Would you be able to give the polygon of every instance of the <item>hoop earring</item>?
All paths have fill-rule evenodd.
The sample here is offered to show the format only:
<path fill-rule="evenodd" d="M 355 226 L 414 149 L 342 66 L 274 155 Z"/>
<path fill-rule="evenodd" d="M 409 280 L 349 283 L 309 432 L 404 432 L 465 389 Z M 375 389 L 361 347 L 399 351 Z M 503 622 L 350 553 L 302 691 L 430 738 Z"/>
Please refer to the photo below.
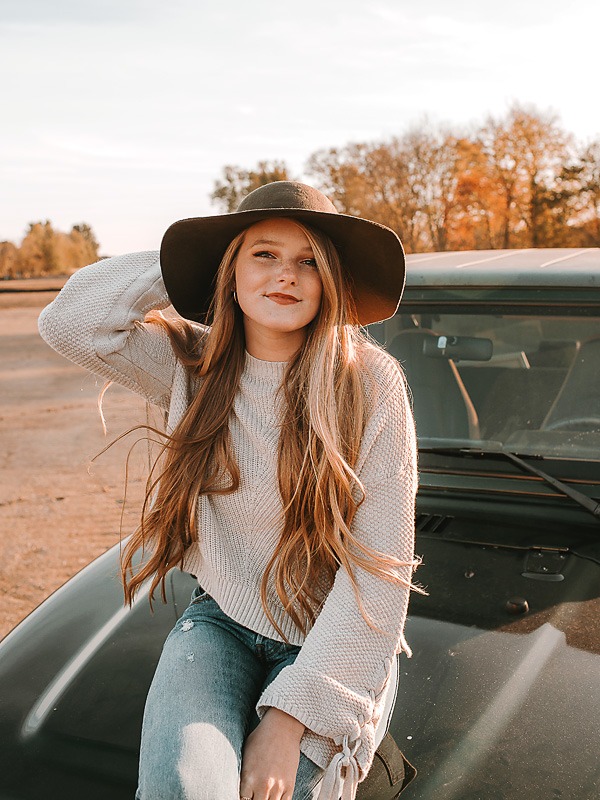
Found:
<path fill-rule="evenodd" d="M 235 288 L 232 293 L 234 302 L 239 305 L 237 295 Z"/>

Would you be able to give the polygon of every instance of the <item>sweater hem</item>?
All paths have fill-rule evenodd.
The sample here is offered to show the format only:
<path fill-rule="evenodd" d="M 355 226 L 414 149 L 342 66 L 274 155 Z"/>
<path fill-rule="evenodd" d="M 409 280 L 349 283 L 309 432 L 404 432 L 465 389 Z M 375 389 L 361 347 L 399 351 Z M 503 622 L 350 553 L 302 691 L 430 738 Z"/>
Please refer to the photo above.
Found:
<path fill-rule="evenodd" d="M 201 586 L 217 603 L 223 612 L 237 623 L 265 637 L 284 643 L 286 642 L 268 619 L 260 601 L 260 586 L 238 583 L 217 574 L 206 568 L 206 562 L 199 561 L 195 565 L 193 557 L 185 562 L 185 569 L 192 571 Z M 287 639 L 287 644 L 301 647 L 306 637 L 298 630 L 289 616 L 280 609 L 271 608 L 272 613 Z"/>

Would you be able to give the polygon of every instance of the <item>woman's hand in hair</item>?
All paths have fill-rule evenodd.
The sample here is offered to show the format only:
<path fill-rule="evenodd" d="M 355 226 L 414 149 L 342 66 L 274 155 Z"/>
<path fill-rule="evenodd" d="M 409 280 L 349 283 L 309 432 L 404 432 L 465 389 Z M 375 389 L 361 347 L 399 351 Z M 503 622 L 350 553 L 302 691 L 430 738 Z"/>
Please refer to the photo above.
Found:
<path fill-rule="evenodd" d="M 276 708 L 272 707 L 267 710 L 259 724 L 246 739 L 243 750 L 240 790 L 240 796 L 261 800 L 291 800 L 293 794 L 300 757 L 300 743 L 304 730 L 304 725 L 295 718 Z"/>

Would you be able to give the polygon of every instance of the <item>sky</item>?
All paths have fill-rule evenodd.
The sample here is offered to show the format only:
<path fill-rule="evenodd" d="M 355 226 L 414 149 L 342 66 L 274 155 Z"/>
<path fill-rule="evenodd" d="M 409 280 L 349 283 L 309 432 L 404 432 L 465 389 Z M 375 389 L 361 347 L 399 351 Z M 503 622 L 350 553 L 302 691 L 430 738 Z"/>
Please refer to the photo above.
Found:
<path fill-rule="evenodd" d="M 30 221 L 50 219 L 56 229 L 67 231 L 81 221 L 91 225 L 105 255 L 158 248 L 165 229 L 176 219 L 219 213 L 209 197 L 226 163 L 252 169 L 259 160 L 284 160 L 296 177 L 305 178 L 305 162 L 314 151 L 358 141 L 378 141 L 400 134 L 425 120 L 467 130 L 491 116 L 501 117 L 515 101 L 558 116 L 559 123 L 583 143 L 599 137 L 597 33 L 600 26 L 600 4 L 595 0 L 452 0 L 302 0 L 219 0 L 0 0 L 0 240 L 20 242 Z"/>

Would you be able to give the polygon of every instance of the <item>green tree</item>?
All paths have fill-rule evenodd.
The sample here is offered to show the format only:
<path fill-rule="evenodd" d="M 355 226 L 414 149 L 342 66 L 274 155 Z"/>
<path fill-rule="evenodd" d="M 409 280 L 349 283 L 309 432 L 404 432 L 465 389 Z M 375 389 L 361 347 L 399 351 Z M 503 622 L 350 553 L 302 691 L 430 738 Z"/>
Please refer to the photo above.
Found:
<path fill-rule="evenodd" d="M 210 198 L 214 204 L 221 207 L 224 212 L 231 212 L 235 211 L 244 197 L 251 191 L 270 182 L 284 180 L 291 180 L 288 168 L 284 161 L 260 161 L 254 170 L 246 170 L 238 166 L 228 165 L 223 168 L 222 178 L 215 181 L 214 188 Z"/>

